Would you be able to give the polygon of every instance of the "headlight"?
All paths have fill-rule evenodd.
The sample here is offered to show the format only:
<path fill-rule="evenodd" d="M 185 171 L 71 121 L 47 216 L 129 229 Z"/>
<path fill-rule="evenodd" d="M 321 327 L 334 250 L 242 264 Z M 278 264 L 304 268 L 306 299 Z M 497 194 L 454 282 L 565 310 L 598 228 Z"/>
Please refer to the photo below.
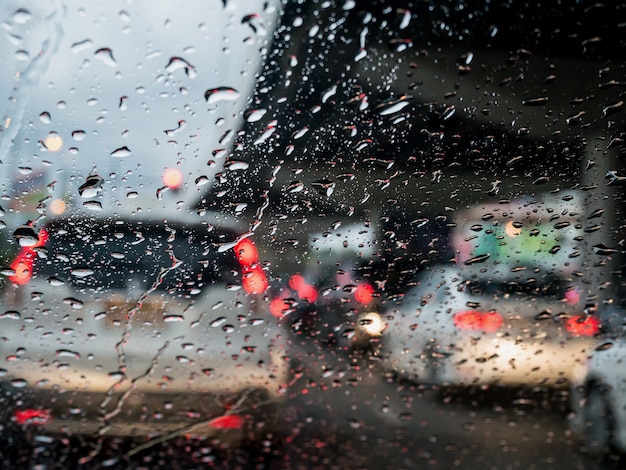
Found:
<path fill-rule="evenodd" d="M 380 314 L 376 312 L 368 312 L 361 314 L 358 318 L 357 324 L 359 330 L 371 337 L 376 337 L 381 335 L 385 327 L 385 324 Z"/>

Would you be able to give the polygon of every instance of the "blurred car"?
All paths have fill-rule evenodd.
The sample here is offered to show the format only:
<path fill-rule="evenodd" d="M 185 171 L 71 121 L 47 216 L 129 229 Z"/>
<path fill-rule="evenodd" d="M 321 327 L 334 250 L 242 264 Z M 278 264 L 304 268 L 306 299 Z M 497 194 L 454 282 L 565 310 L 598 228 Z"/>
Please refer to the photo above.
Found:
<path fill-rule="evenodd" d="M 352 268 L 352 263 L 339 263 L 318 269 L 317 275 L 296 273 L 288 277 L 284 285 L 276 290 L 270 307 L 273 314 L 279 317 L 287 315 L 286 320 L 295 334 L 322 341 L 327 346 L 350 351 L 366 348 L 372 341 L 381 335 L 384 325 L 379 312 L 379 304 L 376 289 L 369 281 L 358 277 Z"/>
<path fill-rule="evenodd" d="M 14 233 L 22 246 L 10 268 L 3 271 L 11 282 L 3 287 L 2 302 L 6 310 L 0 315 L 3 362 L 0 381 L 3 421 L 45 434 L 108 436 L 135 436 L 143 443 L 180 434 L 217 437 L 226 447 L 243 439 L 260 437 L 282 429 L 278 412 L 290 378 L 286 339 L 277 319 L 269 315 L 266 296 L 267 278 L 260 265 L 255 244 L 242 232 L 219 218 L 215 224 L 207 223 L 208 215 L 197 221 L 71 217 L 57 218 L 38 230 L 26 224 Z"/>
<path fill-rule="evenodd" d="M 399 377 L 423 383 L 445 386 L 497 385 L 520 387 L 541 386 L 563 388 L 582 379 L 586 373 L 588 356 L 594 347 L 601 323 L 596 317 L 585 312 L 584 292 L 579 285 L 571 280 L 557 277 L 528 277 L 517 279 L 481 275 L 473 268 L 452 266 L 434 266 L 423 273 L 398 306 L 386 312 L 386 326 L 381 343 L 381 355 L 386 367 Z"/>
<path fill-rule="evenodd" d="M 626 353 L 626 343 L 621 339 L 614 340 L 601 339 L 596 345 L 595 349 L 589 358 L 588 373 L 580 382 L 573 384 L 571 395 L 572 412 L 570 422 L 572 429 L 580 436 L 585 449 L 589 454 L 600 454 L 613 452 L 626 453 L 626 374 L 623 367 L 623 359 Z"/>

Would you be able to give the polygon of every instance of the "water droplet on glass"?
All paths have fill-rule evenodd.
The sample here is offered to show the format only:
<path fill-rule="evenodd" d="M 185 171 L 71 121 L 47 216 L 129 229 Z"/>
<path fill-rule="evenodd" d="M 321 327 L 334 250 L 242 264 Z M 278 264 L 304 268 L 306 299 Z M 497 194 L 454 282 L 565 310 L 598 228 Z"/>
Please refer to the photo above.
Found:
<path fill-rule="evenodd" d="M 93 201 L 87 201 L 83 202 L 83 206 L 87 209 L 94 211 L 101 211 L 103 208 L 101 202 L 92 200 Z"/>
<path fill-rule="evenodd" d="M 522 101 L 522 105 L 527 106 L 540 106 L 546 104 L 548 101 L 548 97 L 537 97 L 539 98 L 535 98 L 527 99 Z"/>
<path fill-rule="evenodd" d="M 93 43 L 90 39 L 86 39 L 81 41 L 73 43 L 70 47 L 72 53 L 76 54 L 92 47 Z"/>
<path fill-rule="evenodd" d="M 85 184 L 84 182 L 78 189 L 79 195 L 84 198 L 91 198 L 96 197 L 98 193 L 102 191 L 103 178 L 98 175 L 91 175 L 86 178 Z"/>
<path fill-rule="evenodd" d="M 119 105 L 119 109 L 123 111 L 125 111 L 128 107 L 127 102 L 128 98 L 127 96 L 123 96 L 120 98 Z"/>
<path fill-rule="evenodd" d="M 95 51 L 94 55 L 106 65 L 114 68 L 117 64 L 113 56 L 112 50 L 109 48 L 102 48 Z"/>
<path fill-rule="evenodd" d="M 309 131 L 309 127 L 307 126 L 303 127 L 303 128 L 296 131 L 292 134 L 292 138 L 295 140 L 296 140 L 302 137 Z"/>
<path fill-rule="evenodd" d="M 81 355 L 77 352 L 65 349 L 60 349 L 55 352 L 55 354 L 59 357 L 70 357 L 76 359 L 80 359 Z"/>
<path fill-rule="evenodd" d="M 2 314 L 0 314 L 0 319 L 4 319 L 5 318 L 10 319 L 17 320 L 21 319 L 21 315 L 18 311 L 14 311 L 10 310 Z"/>
<path fill-rule="evenodd" d="M 17 50 L 15 53 L 15 59 L 21 61 L 26 61 L 30 60 L 30 55 L 28 51 L 22 50 Z"/>
<path fill-rule="evenodd" d="M 485 261 L 490 257 L 490 254 L 482 254 L 484 255 L 479 255 L 471 258 L 465 261 L 464 264 L 467 265 L 475 264 L 484 262 Z"/>
<path fill-rule="evenodd" d="M 94 274 L 93 270 L 89 268 L 77 268 L 70 270 L 71 275 L 72 275 L 79 278 L 84 278 L 90 276 Z"/>
<path fill-rule="evenodd" d="M 25 9 L 21 8 L 17 10 L 16 10 L 13 15 L 13 21 L 18 24 L 24 24 L 30 20 L 32 16 L 30 12 Z"/>
<path fill-rule="evenodd" d="M 45 124 L 51 124 L 51 116 L 49 112 L 45 111 L 41 113 L 40 113 L 39 117 L 41 122 Z"/>
<path fill-rule="evenodd" d="M 27 175 L 31 173 L 32 173 L 33 169 L 29 167 L 20 166 L 19 168 L 18 166 L 18 171 L 22 174 Z"/>
<path fill-rule="evenodd" d="M 167 323 L 176 322 L 180 322 L 184 321 L 184 316 L 180 315 L 170 314 L 172 315 L 166 315 L 163 317 L 163 321 Z"/>
<path fill-rule="evenodd" d="M 71 133 L 72 137 L 75 141 L 83 141 L 86 136 L 86 132 L 81 130 L 76 130 Z"/>
<path fill-rule="evenodd" d="M 179 57 L 172 57 L 169 61 L 165 68 L 167 72 L 171 73 L 179 69 L 184 69 L 186 75 L 191 78 L 195 78 L 197 74 L 194 66 L 190 64 L 187 60 Z"/>
<path fill-rule="evenodd" d="M 400 111 L 409 105 L 409 101 L 414 97 L 406 95 L 396 100 L 392 100 L 381 104 L 377 106 L 375 110 L 379 115 L 384 116 L 394 114 Z"/>
<path fill-rule="evenodd" d="M 131 152 L 129 148 L 125 146 L 117 149 L 112 152 L 110 156 L 120 158 L 131 156 Z"/>
<path fill-rule="evenodd" d="M 202 186 L 208 184 L 210 181 L 208 177 L 204 175 L 199 177 L 195 180 L 195 184 L 199 186 Z"/>
<path fill-rule="evenodd" d="M 49 284 L 55 287 L 59 286 L 63 286 L 65 283 L 64 281 L 58 278 L 54 277 L 49 277 L 47 280 Z"/>
<path fill-rule="evenodd" d="M 210 89 L 205 92 L 205 98 L 208 104 L 214 104 L 223 101 L 233 101 L 239 98 L 240 94 L 236 89 L 228 87 L 217 87 L 219 88 Z"/>
<path fill-rule="evenodd" d="M 337 85 L 334 85 L 329 88 L 323 92 L 321 99 L 322 103 L 326 103 L 330 98 L 336 94 L 337 89 Z"/>
<path fill-rule="evenodd" d="M 15 379 L 11 381 L 11 383 L 12 385 L 17 388 L 22 388 L 27 386 L 28 384 L 28 382 L 26 380 L 22 379 Z"/>
<path fill-rule="evenodd" d="M 210 326 L 213 327 L 218 327 L 222 325 L 226 322 L 226 318 L 224 317 L 218 317 L 210 323 Z"/>
<path fill-rule="evenodd" d="M 246 111 L 245 116 L 246 121 L 250 123 L 258 122 L 266 114 L 267 110 L 265 109 L 254 109 Z"/>
<path fill-rule="evenodd" d="M 226 168 L 231 171 L 241 170 L 245 170 L 249 168 L 249 163 L 247 162 L 241 161 L 231 160 L 226 163 Z"/>
<path fill-rule="evenodd" d="M 32 226 L 28 225 L 20 225 L 14 232 L 13 236 L 18 242 L 20 246 L 28 247 L 36 245 L 39 241 L 39 237 L 37 233 Z"/>
<path fill-rule="evenodd" d="M 267 31 L 260 15 L 256 13 L 245 15 L 242 19 L 241 23 L 246 24 L 250 27 L 255 34 L 262 35 L 266 35 Z"/>

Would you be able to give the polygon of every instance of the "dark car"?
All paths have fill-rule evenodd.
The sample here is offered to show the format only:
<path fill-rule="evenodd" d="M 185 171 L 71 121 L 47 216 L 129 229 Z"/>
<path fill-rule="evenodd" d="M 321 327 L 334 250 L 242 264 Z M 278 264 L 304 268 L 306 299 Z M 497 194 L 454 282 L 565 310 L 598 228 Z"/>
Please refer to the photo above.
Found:
<path fill-rule="evenodd" d="M 282 427 L 278 409 L 289 381 L 286 340 L 277 319 L 270 315 L 264 294 L 268 279 L 258 263 L 258 254 L 253 241 L 231 227 L 188 221 L 81 217 L 56 219 L 39 229 L 31 228 L 39 239 L 24 243 L 7 273 L 11 282 L 1 293 L 5 310 L 0 317 L 4 360 L 1 376 L 3 421 L 44 434 L 100 436 L 135 436 L 139 445 L 180 434 L 215 436 L 225 445 L 274 432 Z"/>

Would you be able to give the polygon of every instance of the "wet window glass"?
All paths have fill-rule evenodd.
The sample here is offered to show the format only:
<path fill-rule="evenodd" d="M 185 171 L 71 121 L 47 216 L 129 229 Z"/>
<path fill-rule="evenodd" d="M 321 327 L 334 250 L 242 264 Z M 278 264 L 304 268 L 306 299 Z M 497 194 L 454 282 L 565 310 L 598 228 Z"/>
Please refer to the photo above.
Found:
<path fill-rule="evenodd" d="M 6 0 L 0 7 L 0 394 L 0 460 L 5 468 L 622 468 L 626 457 L 626 335 L 624 119 L 626 3 L 581 1 L 534 4 L 520 1 L 185 0 L 177 3 L 117 0 L 108 2 Z"/>

